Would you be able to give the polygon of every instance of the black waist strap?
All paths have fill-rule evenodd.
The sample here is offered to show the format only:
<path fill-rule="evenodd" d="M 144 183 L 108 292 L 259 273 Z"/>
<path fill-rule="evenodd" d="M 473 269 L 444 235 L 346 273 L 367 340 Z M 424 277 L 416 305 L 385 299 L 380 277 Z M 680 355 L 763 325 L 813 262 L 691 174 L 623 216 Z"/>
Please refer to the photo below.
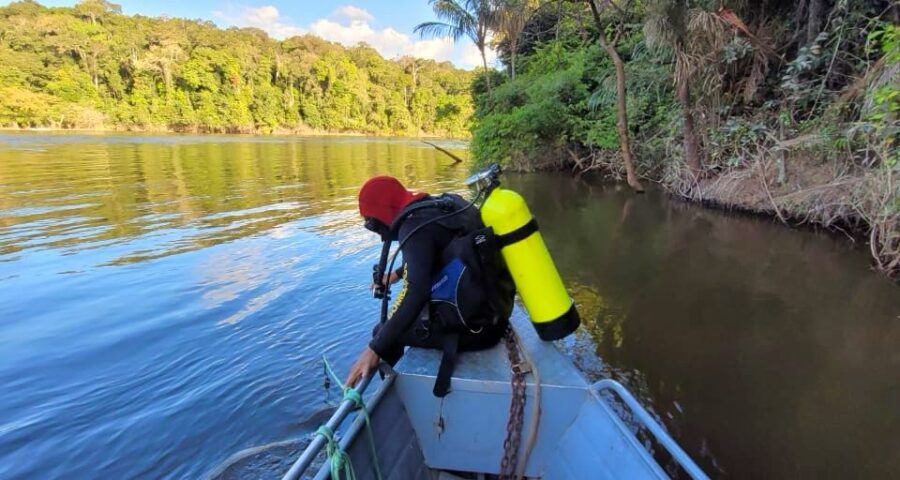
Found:
<path fill-rule="evenodd" d="M 433 390 L 433 394 L 437 397 L 444 397 L 449 393 L 450 389 L 451 378 L 457 358 L 459 342 L 459 333 L 444 333 L 442 341 L 442 345 L 443 353 L 439 367 Z"/>
<path fill-rule="evenodd" d="M 506 234 L 496 236 L 498 245 L 501 249 L 507 246 L 525 239 L 534 233 L 538 231 L 538 226 L 536 221 L 532 216 L 532 219 L 524 225 Z"/>

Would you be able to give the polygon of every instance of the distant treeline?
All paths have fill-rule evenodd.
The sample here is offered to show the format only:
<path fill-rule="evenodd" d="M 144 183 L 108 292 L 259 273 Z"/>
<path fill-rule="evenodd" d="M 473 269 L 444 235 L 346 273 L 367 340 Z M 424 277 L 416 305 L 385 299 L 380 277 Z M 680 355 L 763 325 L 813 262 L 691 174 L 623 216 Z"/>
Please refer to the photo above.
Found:
<path fill-rule="evenodd" d="M 367 45 L 348 48 L 311 36 L 297 36 L 278 42 L 256 28 L 220 29 L 210 22 L 122 15 L 120 6 L 101 0 L 87 0 L 71 8 L 48 8 L 31 1 L 15 2 L 0 10 L 0 127 L 103 128 L 219 132 L 313 131 L 413 135 L 468 136 L 468 124 L 473 108 L 469 90 L 473 74 L 445 63 L 409 58 L 388 61 Z"/>

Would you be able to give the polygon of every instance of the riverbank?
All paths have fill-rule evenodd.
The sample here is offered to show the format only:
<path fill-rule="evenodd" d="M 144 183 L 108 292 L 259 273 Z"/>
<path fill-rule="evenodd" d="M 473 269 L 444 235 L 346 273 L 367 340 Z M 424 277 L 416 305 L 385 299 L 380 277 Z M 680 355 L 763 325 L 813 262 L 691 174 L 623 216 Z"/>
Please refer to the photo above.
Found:
<path fill-rule="evenodd" d="M 120 133 L 173 134 L 183 134 L 214 135 L 219 134 L 238 135 L 275 136 L 281 135 L 345 137 L 374 137 L 378 138 L 393 137 L 463 141 L 470 140 L 466 137 L 456 137 L 448 135 L 436 135 L 432 133 L 422 132 L 416 134 L 383 132 L 349 131 L 338 131 L 318 129 L 308 127 L 290 128 L 280 127 L 270 130 L 230 128 L 226 129 L 213 129 L 197 127 L 187 128 L 172 128 L 161 126 L 138 127 L 112 126 L 103 125 L 92 127 L 34 127 L 0 126 L 0 132 L 10 132 L 14 133 L 33 132 L 56 133 L 88 133 L 97 134 Z"/>
<path fill-rule="evenodd" d="M 853 242 L 867 244 L 876 269 L 896 279 L 900 273 L 900 215 L 896 210 L 896 192 L 890 193 L 893 183 L 890 172 L 871 171 L 839 174 L 831 171 L 831 167 L 807 168 L 807 178 L 800 177 L 792 184 L 774 182 L 772 168 L 761 165 L 754 168 L 733 172 L 699 182 L 696 188 L 678 194 L 688 199 L 728 209 L 734 209 L 772 217 L 788 226 L 817 226 L 838 232 Z M 816 182 L 819 173 L 828 181 Z"/>
<path fill-rule="evenodd" d="M 711 208 L 771 218 L 790 228 L 803 227 L 822 228 L 836 233 L 853 243 L 865 245 L 871 256 L 873 268 L 896 280 L 900 279 L 900 211 L 896 173 L 888 168 L 867 168 L 855 166 L 850 162 L 818 159 L 805 152 L 797 152 L 793 155 L 743 162 L 746 167 L 728 169 L 718 172 L 708 172 L 696 180 L 687 168 L 643 171 L 640 180 L 656 183 L 674 197 Z M 626 176 L 620 162 L 602 162 L 596 161 L 592 170 L 599 175 L 622 182 Z M 544 170 L 567 170 L 580 173 L 582 166 L 574 162 L 545 162 L 540 163 Z"/>

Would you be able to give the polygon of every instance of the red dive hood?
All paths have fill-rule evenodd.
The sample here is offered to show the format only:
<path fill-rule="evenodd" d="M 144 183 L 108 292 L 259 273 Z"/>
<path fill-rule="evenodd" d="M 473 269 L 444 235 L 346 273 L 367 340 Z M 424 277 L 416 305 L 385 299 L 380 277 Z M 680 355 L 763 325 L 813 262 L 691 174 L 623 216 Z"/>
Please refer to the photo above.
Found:
<path fill-rule="evenodd" d="M 416 193 L 408 191 L 396 178 L 389 176 L 377 176 L 368 180 L 361 188 L 358 196 L 360 214 L 364 217 L 372 217 L 389 226 L 404 208 L 411 202 L 426 197 L 427 193 Z"/>

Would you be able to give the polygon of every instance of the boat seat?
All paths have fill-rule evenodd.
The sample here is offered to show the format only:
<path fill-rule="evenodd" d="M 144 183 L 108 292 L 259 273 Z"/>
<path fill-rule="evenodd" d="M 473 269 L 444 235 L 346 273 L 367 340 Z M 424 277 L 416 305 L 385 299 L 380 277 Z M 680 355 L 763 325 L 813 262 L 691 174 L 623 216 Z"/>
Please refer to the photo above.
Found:
<path fill-rule="evenodd" d="M 394 368 L 398 375 L 396 385 L 418 436 L 427 464 L 430 468 L 498 474 L 511 397 L 511 369 L 506 348 L 502 342 L 493 348 L 482 351 L 460 353 L 451 381 L 451 392 L 442 399 L 434 397 L 432 391 L 441 357 L 440 350 L 410 348 Z M 541 398 L 542 409 L 538 439 L 526 469 L 526 476 L 538 476 L 544 470 L 559 441 L 576 417 L 589 395 L 589 385 L 571 361 L 550 343 L 540 341 L 523 313 L 517 310 L 512 320 L 525 348 L 540 371 L 542 389 Z M 535 394 L 531 375 L 527 379 L 525 422 L 522 432 L 527 432 L 531 422 L 529 405 Z"/>
<path fill-rule="evenodd" d="M 524 313 L 516 310 L 511 321 L 541 377 L 540 413 L 537 440 L 526 465 L 525 476 L 547 480 L 584 478 L 603 479 L 661 479 L 669 478 L 635 436 L 636 425 L 626 425 L 606 400 L 601 399 L 567 356 L 558 350 L 554 344 L 540 341 Z M 422 450 L 426 466 L 431 469 L 499 474 L 511 398 L 511 370 L 505 346 L 501 344 L 488 350 L 461 353 L 451 380 L 451 392 L 443 398 L 434 397 L 432 392 L 442 352 L 426 349 L 410 349 L 396 365 L 396 386 Z M 532 422 L 531 409 L 535 391 L 532 375 L 527 375 L 523 443 Z"/>

